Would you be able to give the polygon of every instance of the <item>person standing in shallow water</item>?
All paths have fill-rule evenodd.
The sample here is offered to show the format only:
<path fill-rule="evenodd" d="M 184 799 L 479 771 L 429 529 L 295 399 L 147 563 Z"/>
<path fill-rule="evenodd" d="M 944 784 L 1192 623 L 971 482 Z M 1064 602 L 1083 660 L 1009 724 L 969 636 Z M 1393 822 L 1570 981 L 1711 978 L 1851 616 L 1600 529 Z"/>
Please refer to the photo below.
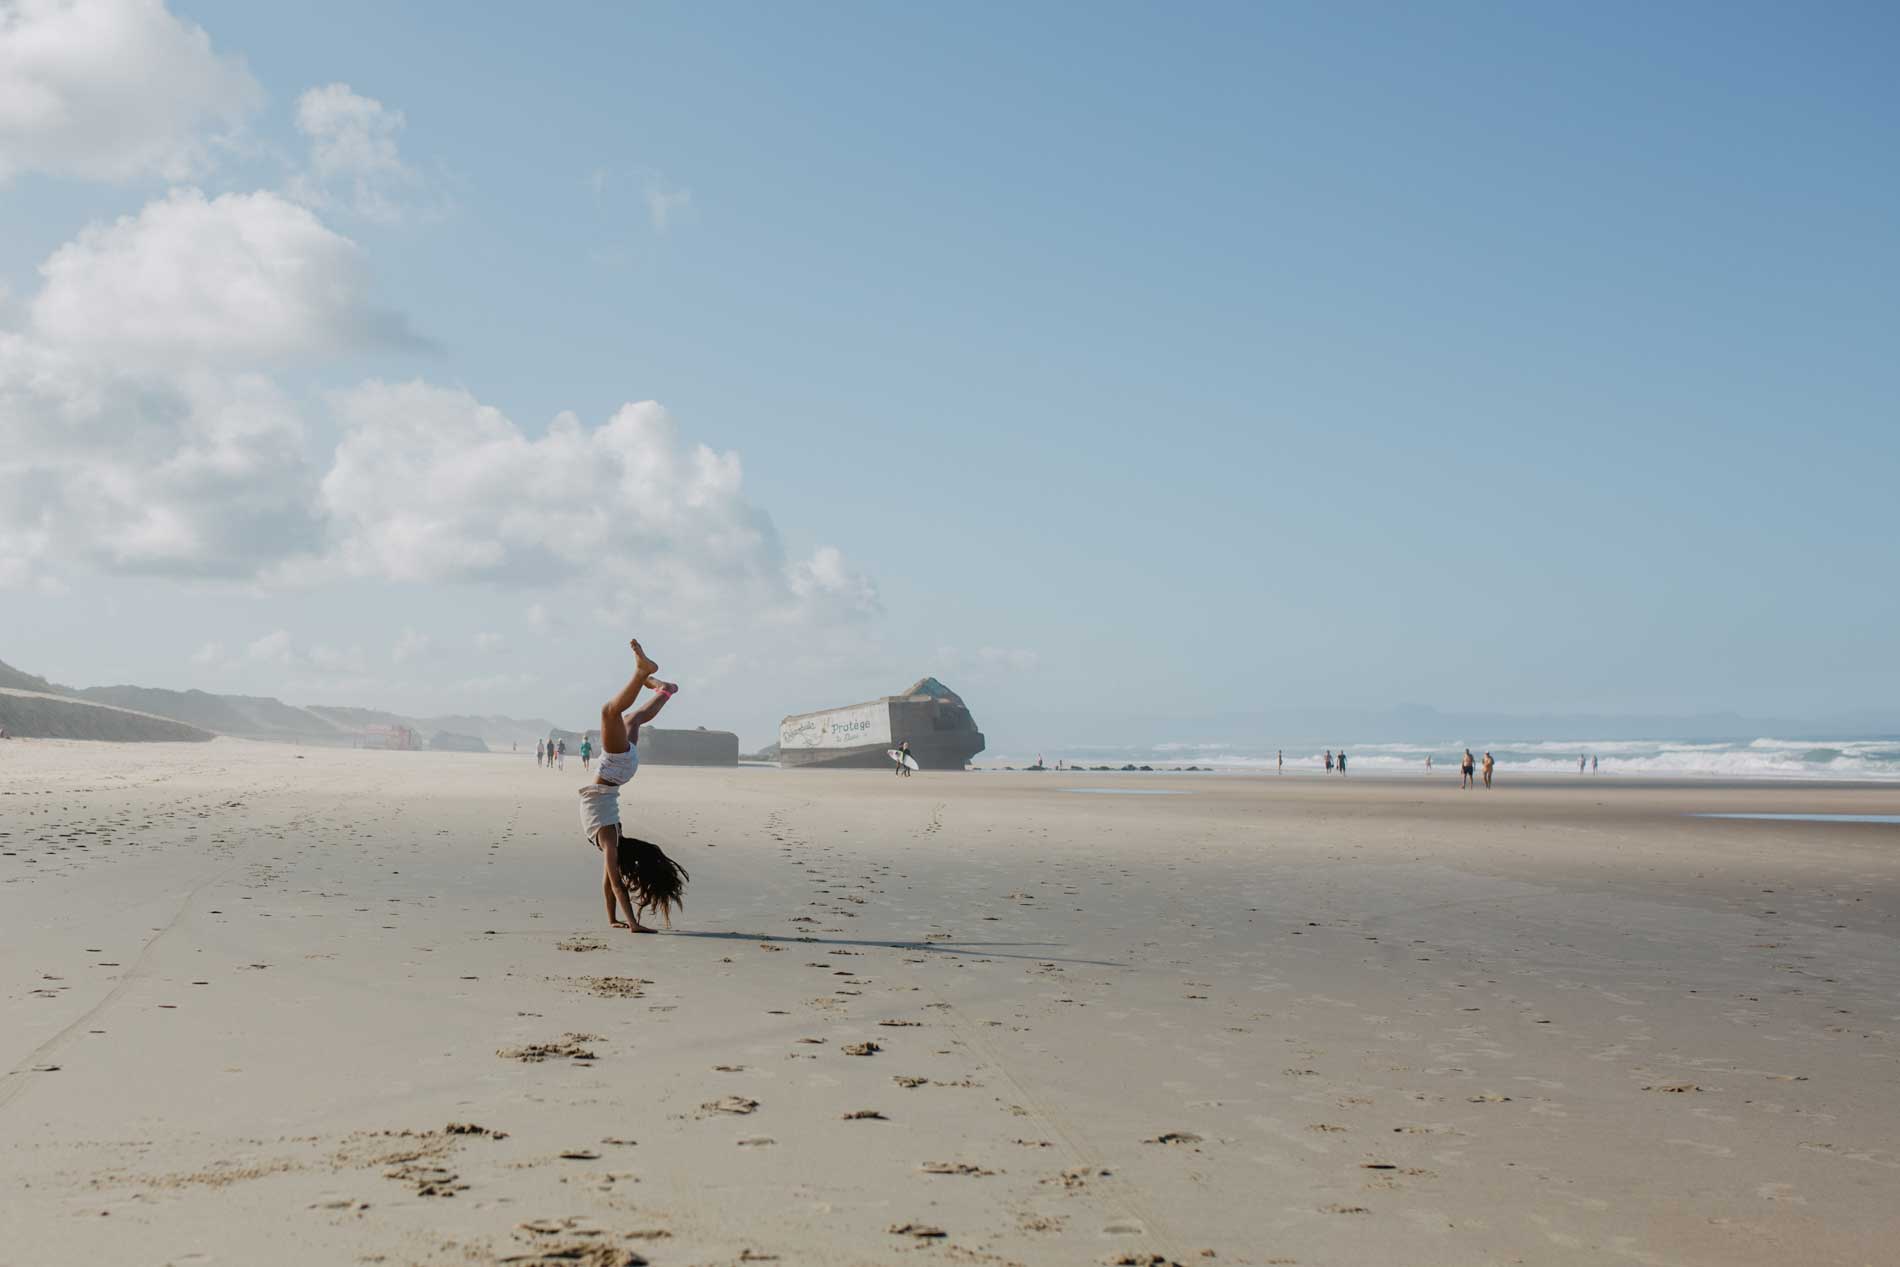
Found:
<path fill-rule="evenodd" d="M 1347 754 L 1345 750 L 1341 750 L 1337 756 L 1337 767 L 1338 771 L 1342 776 L 1346 774 L 1347 768 Z"/>

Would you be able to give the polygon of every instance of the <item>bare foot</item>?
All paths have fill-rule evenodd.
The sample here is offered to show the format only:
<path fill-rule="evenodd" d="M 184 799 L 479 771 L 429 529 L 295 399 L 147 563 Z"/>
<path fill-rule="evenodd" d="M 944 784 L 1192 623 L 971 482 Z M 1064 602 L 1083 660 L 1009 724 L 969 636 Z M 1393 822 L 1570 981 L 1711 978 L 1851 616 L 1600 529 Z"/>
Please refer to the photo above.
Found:
<path fill-rule="evenodd" d="M 649 687 L 669 697 L 679 692 L 680 688 L 678 684 L 659 680 L 650 677 L 648 683 Z"/>
<path fill-rule="evenodd" d="M 618 929 L 631 927 L 628 922 L 615 918 L 610 921 L 611 927 Z"/>
<path fill-rule="evenodd" d="M 634 934 L 656 934 L 657 930 L 651 928 L 640 924 L 637 921 L 630 925 L 630 932 Z"/>
<path fill-rule="evenodd" d="M 658 670 L 658 665 L 644 651 L 637 639 L 630 639 L 630 646 L 636 655 L 638 671 L 650 675 Z"/>

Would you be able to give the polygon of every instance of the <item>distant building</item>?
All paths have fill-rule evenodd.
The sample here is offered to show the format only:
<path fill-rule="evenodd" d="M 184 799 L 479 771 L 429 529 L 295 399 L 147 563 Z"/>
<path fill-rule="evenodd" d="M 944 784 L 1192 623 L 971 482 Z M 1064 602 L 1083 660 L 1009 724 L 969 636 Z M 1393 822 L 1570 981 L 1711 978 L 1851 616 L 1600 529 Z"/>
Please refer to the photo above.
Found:
<path fill-rule="evenodd" d="M 637 741 L 640 760 L 642 765 L 737 766 L 739 743 L 736 733 L 702 729 L 664 729 L 648 725 L 641 727 Z M 587 739 L 595 756 L 601 751 L 601 735 L 597 728 L 581 732 L 556 728 L 549 732 L 548 741 L 566 740 L 568 755 L 578 757 L 580 740 Z"/>
<path fill-rule="evenodd" d="M 790 716 L 781 721 L 778 756 L 782 765 L 873 768 L 890 766 L 888 752 L 908 739 L 913 757 L 924 770 L 961 770 L 985 747 L 985 739 L 960 697 L 933 677 L 924 677 L 903 693 L 860 704 Z"/>
<path fill-rule="evenodd" d="M 736 733 L 704 729 L 662 729 L 648 726 L 641 729 L 638 745 L 642 764 L 732 767 L 738 765 L 739 743 Z"/>

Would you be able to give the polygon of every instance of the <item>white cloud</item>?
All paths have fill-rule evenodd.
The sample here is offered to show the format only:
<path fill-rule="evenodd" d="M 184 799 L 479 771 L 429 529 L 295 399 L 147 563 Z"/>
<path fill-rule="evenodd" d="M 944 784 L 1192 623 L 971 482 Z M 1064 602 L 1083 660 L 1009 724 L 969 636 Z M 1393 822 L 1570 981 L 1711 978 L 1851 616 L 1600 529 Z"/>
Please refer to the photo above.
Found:
<path fill-rule="evenodd" d="M 198 190 L 182 189 L 110 224 L 93 224 L 47 259 L 40 269 L 45 284 L 30 305 L 31 328 L 47 344 L 140 363 L 242 364 L 300 359 L 379 346 L 415 346 L 418 342 L 399 316 L 376 307 L 369 298 L 367 270 L 357 245 L 323 225 L 311 211 L 268 191 L 207 198 Z"/>
<path fill-rule="evenodd" d="M 818 548 L 809 559 L 796 563 L 789 571 L 789 583 L 794 594 L 806 601 L 825 605 L 841 612 L 869 614 L 878 610 L 880 606 L 875 586 L 868 578 L 852 570 L 839 549 L 827 546 Z"/>
<path fill-rule="evenodd" d="M 309 665 L 320 671 L 333 674 L 342 673 L 360 674 L 366 672 L 367 662 L 362 647 L 354 645 L 348 648 L 340 649 L 318 643 L 304 658 Z"/>
<path fill-rule="evenodd" d="M 215 641 L 204 643 L 192 656 L 191 661 L 194 665 L 203 666 L 214 666 L 222 663 L 225 659 L 225 648 L 223 644 Z"/>
<path fill-rule="evenodd" d="M 690 211 L 692 204 L 692 194 L 690 189 L 670 186 L 656 176 L 648 182 L 645 193 L 650 222 L 656 231 L 663 234 L 667 232 L 675 218 Z"/>
<path fill-rule="evenodd" d="M 539 602 L 535 602 L 526 609 L 525 619 L 530 628 L 537 632 L 546 632 L 551 626 L 549 614 L 545 605 Z"/>
<path fill-rule="evenodd" d="M 269 380 L 253 375 L 220 376 L 199 371 L 165 374 L 115 370 L 17 334 L 0 333 L 0 557 L 13 584 L 44 573 L 60 558 L 116 571 L 205 576 L 252 576 L 283 558 L 315 549 L 320 538 L 313 503 L 316 473 L 307 460 L 301 414 Z"/>
<path fill-rule="evenodd" d="M 874 610 L 876 590 L 831 548 L 789 567 L 771 518 L 744 496 L 739 455 L 681 442 L 671 417 L 653 401 L 625 405 L 603 425 L 590 429 L 565 413 L 538 439 L 464 391 L 422 383 L 369 383 L 333 397 L 344 434 L 320 493 L 331 530 L 333 563 L 348 574 L 403 581 L 484 580 L 547 586 L 585 575 L 615 604 L 632 603 L 686 617 L 720 611 L 784 618 L 787 609 L 836 615 Z"/>
<path fill-rule="evenodd" d="M 452 683 L 450 689 L 458 696 L 482 697 L 516 691 L 539 682 L 538 675 L 526 673 L 502 673 L 463 679 Z"/>
<path fill-rule="evenodd" d="M 292 639 L 287 630 L 278 629 L 255 640 L 248 645 L 246 653 L 249 659 L 262 663 L 289 664 L 294 656 Z"/>
<path fill-rule="evenodd" d="M 424 181 L 400 156 L 398 137 L 406 122 L 403 114 L 375 99 L 358 94 L 346 84 L 334 83 L 307 91 L 297 100 L 296 126 L 311 141 L 310 169 L 293 180 L 292 190 L 300 199 L 320 205 L 342 204 L 363 217 L 381 221 L 401 220 L 407 208 L 407 200 L 422 189 Z"/>
<path fill-rule="evenodd" d="M 478 632 L 474 638 L 474 645 L 477 651 L 487 654 L 497 653 L 505 649 L 506 640 L 502 634 L 491 632 Z"/>
<path fill-rule="evenodd" d="M 411 628 L 405 628 L 398 638 L 391 651 L 391 658 L 397 663 L 403 663 L 426 654 L 431 648 L 431 639 Z"/>
<path fill-rule="evenodd" d="M 0 183 L 22 170 L 117 181 L 153 176 L 179 181 L 207 168 L 215 145 L 230 140 L 262 101 L 263 92 L 241 59 L 218 54 L 203 29 L 170 13 L 160 0 L 0 0 Z"/>

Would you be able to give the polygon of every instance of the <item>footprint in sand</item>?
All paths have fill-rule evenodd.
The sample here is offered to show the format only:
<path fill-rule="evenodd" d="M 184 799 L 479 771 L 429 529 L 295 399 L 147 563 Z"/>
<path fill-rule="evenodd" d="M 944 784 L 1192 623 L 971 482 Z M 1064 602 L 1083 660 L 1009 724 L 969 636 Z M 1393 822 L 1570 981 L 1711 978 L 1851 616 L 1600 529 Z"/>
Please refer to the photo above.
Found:
<path fill-rule="evenodd" d="M 747 1097 L 732 1095 L 704 1103 L 700 1107 L 704 1114 L 748 1115 L 756 1111 L 760 1106 L 758 1102 Z"/>
<path fill-rule="evenodd" d="M 906 1222 L 901 1224 L 893 1224 L 886 1230 L 893 1235 L 908 1236 L 921 1239 L 933 1239 L 944 1238 L 947 1234 L 941 1227 L 915 1222 Z"/>
<path fill-rule="evenodd" d="M 565 1034 L 558 1042 L 528 1044 L 521 1047 L 498 1049 L 496 1054 L 503 1058 L 529 1063 L 537 1063 L 556 1058 L 567 1058 L 578 1061 L 591 1061 L 597 1059 L 596 1053 L 584 1046 L 587 1042 L 600 1040 L 597 1035 L 577 1033 Z"/>

